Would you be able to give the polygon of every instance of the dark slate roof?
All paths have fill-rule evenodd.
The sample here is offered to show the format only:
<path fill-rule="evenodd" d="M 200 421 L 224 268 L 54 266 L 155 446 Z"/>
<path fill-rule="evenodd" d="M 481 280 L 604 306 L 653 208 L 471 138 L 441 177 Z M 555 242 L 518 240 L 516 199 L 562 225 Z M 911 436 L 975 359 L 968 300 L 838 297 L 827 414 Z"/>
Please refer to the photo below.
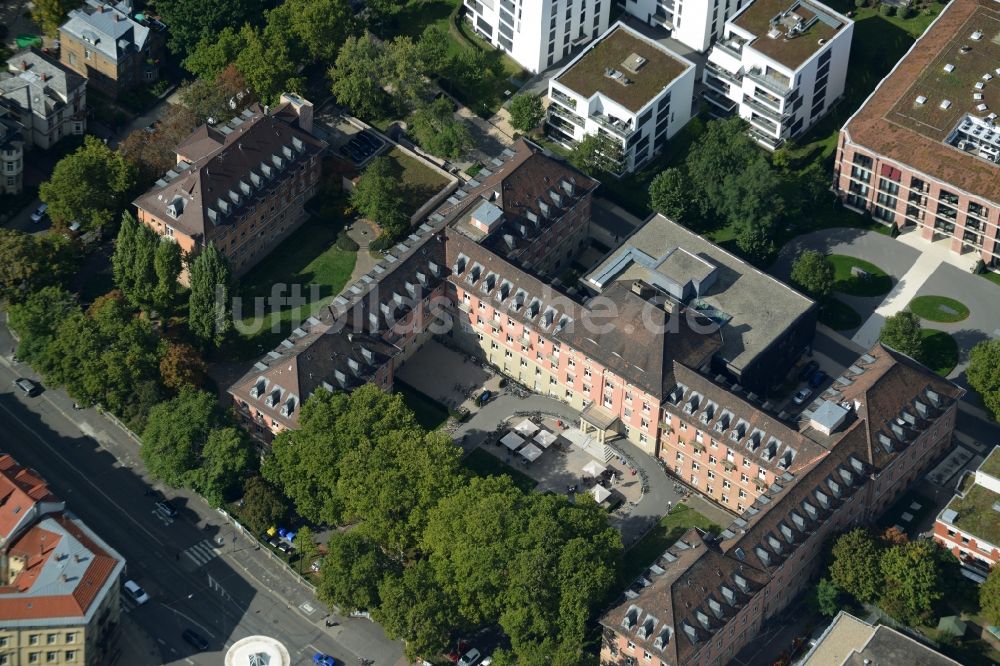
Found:
<path fill-rule="evenodd" d="M 71 95 L 87 82 L 85 78 L 34 48 L 18 52 L 7 61 L 9 74 L 0 74 L 0 104 L 17 107 L 18 113 L 28 111 L 45 116 L 66 105 Z"/>
<path fill-rule="evenodd" d="M 87 42 L 113 61 L 117 61 L 126 54 L 143 51 L 150 37 L 150 29 L 132 19 L 130 7 L 125 1 L 114 5 L 98 0 L 87 0 L 87 4 L 69 12 L 67 22 L 61 26 L 60 30 L 81 41 Z"/>

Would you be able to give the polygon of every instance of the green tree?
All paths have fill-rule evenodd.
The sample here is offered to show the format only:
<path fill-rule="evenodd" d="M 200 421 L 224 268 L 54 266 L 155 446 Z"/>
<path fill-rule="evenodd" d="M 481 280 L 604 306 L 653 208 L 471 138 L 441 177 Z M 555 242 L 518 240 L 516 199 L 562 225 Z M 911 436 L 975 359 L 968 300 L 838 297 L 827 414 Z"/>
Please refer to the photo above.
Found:
<path fill-rule="evenodd" d="M 771 236 L 773 227 L 768 219 L 744 222 L 736 225 L 736 236 L 735 241 L 738 248 L 750 259 L 758 263 L 762 263 L 774 253 L 776 249 Z"/>
<path fill-rule="evenodd" d="M 264 460 L 262 471 L 265 477 L 279 488 L 294 503 L 297 514 L 312 523 L 320 525 L 334 525 L 340 523 L 345 513 L 344 501 L 337 488 L 343 460 L 348 452 L 400 430 L 413 431 L 416 425 L 413 415 L 406 407 L 400 395 L 389 395 L 373 384 L 367 384 L 348 394 L 316 391 L 303 403 L 297 430 L 281 432 L 273 441 L 270 455 Z"/>
<path fill-rule="evenodd" d="M 150 411 L 142 438 L 140 453 L 148 472 L 155 478 L 175 487 L 184 487 L 192 484 L 199 469 L 201 451 L 218 421 L 215 398 L 212 394 L 185 387 L 172 399 L 156 406 Z M 216 445 L 221 447 L 226 443 L 217 440 Z"/>
<path fill-rule="evenodd" d="M 227 501 L 233 499 L 242 487 L 245 479 L 254 471 L 257 458 L 254 448 L 243 431 L 235 427 L 210 429 L 200 454 L 200 466 L 192 472 L 190 481 L 193 488 L 199 492 L 212 506 L 221 506 Z"/>
<path fill-rule="evenodd" d="M 67 13 L 72 9 L 78 7 L 79 3 L 72 0 L 33 0 L 31 14 L 33 21 L 39 25 L 46 36 L 54 38 L 58 37 L 58 29 L 65 22 Z"/>
<path fill-rule="evenodd" d="M 195 49 L 203 39 L 214 39 L 228 27 L 240 26 L 248 22 L 253 23 L 260 20 L 263 15 L 264 3 L 260 0 L 214 0 L 210 3 L 199 0 L 158 0 L 156 8 L 169 28 L 169 40 L 168 45 L 172 53 L 183 56 Z"/>
<path fill-rule="evenodd" d="M 423 655 L 441 654 L 447 648 L 455 614 L 448 598 L 437 583 L 431 566 L 427 560 L 419 560 L 403 570 L 401 574 L 386 576 L 379 586 L 380 603 L 372 617 L 383 627 L 390 638 L 405 640 L 406 655 L 412 661 Z"/>
<path fill-rule="evenodd" d="M 152 300 L 155 307 L 162 312 L 166 312 L 173 305 L 177 292 L 178 281 L 182 268 L 182 255 L 178 243 L 162 240 L 157 245 L 155 250 L 153 265 L 156 281 L 152 294 Z"/>
<path fill-rule="evenodd" d="M 278 100 L 282 92 L 299 90 L 304 87 L 304 80 L 297 76 L 298 69 L 289 52 L 288 46 L 280 40 L 268 39 L 266 34 L 246 23 L 239 33 L 242 46 L 235 60 L 236 67 L 243 76 L 248 87 L 258 94 L 262 100 L 274 103 Z"/>
<path fill-rule="evenodd" d="M 196 125 L 196 117 L 190 109 L 180 104 L 169 104 L 164 114 L 152 128 L 140 128 L 133 131 L 119 144 L 119 151 L 135 169 L 137 183 L 143 187 L 151 185 L 176 164 L 175 147 L 190 134 Z"/>
<path fill-rule="evenodd" d="M 432 24 L 426 27 L 417 42 L 418 56 L 424 71 L 430 76 L 440 77 L 446 74 L 448 69 L 451 65 L 452 60 L 448 48 L 451 39 L 446 29 L 439 24 Z"/>
<path fill-rule="evenodd" d="M 424 68 L 421 58 L 423 51 L 412 39 L 406 36 L 399 36 L 384 45 L 382 52 L 382 66 L 384 84 L 390 86 L 400 110 L 418 106 L 427 92 L 427 82 L 424 76 Z"/>
<path fill-rule="evenodd" d="M 323 602 L 349 610 L 371 610 L 380 606 L 379 585 L 386 576 L 399 568 L 397 564 L 386 557 L 377 546 L 355 529 L 344 533 L 336 532 L 329 539 L 321 568 L 317 594 Z"/>
<path fill-rule="evenodd" d="M 979 343 L 970 351 L 968 367 L 966 371 L 970 386 L 981 395 L 984 403 L 995 419 L 1000 420 L 1000 339 L 993 338 Z"/>
<path fill-rule="evenodd" d="M 443 97 L 418 107 L 412 116 L 411 127 L 414 138 L 424 149 L 433 154 L 446 159 L 458 159 L 473 146 L 471 135 L 465 122 L 455 116 L 450 99 Z"/>
<path fill-rule="evenodd" d="M 258 99 L 256 94 L 249 90 L 244 76 L 237 68 L 235 64 L 230 64 L 212 78 L 200 78 L 193 81 L 182 83 L 177 92 L 181 102 L 193 115 L 197 123 L 216 122 L 227 119 L 236 113 L 236 109 L 248 107 Z"/>
<path fill-rule="evenodd" d="M 52 344 L 61 322 L 71 314 L 79 311 L 75 295 L 70 293 L 59 287 L 49 286 L 28 294 L 22 302 L 8 304 L 8 321 L 10 328 L 18 334 L 20 340 L 17 350 L 18 357 L 35 365 L 45 354 Z"/>
<path fill-rule="evenodd" d="M 212 242 L 207 247 L 203 248 L 190 264 L 189 328 L 194 335 L 204 346 L 219 346 L 225 339 L 232 327 L 230 293 L 230 272 L 226 259 Z"/>
<path fill-rule="evenodd" d="M 356 115 L 369 119 L 378 117 L 385 107 L 386 94 L 382 87 L 383 63 L 382 47 L 366 33 L 358 37 L 350 36 L 345 41 L 328 76 L 333 81 L 331 90 L 338 102 L 350 108 Z"/>
<path fill-rule="evenodd" d="M 160 238 L 154 231 L 144 224 L 140 223 L 136 229 L 133 240 L 135 251 L 132 265 L 128 272 L 128 283 L 118 285 L 126 297 L 132 305 L 147 310 L 151 309 L 154 303 L 158 279 L 155 263 L 157 251 L 161 243 Z"/>
<path fill-rule="evenodd" d="M 305 564 L 311 564 L 319 552 L 319 546 L 311 529 L 307 526 L 302 526 L 295 532 L 294 543 L 296 550 L 300 553 L 302 560 Z"/>
<path fill-rule="evenodd" d="M 841 607 L 840 600 L 840 591 L 834 583 L 828 578 L 822 578 L 812 590 L 810 597 L 810 605 L 814 608 L 816 612 L 829 617 L 835 616 L 839 611 Z"/>
<path fill-rule="evenodd" d="M 589 175 L 594 176 L 602 174 L 619 174 L 623 167 L 624 153 L 622 145 L 619 141 L 601 133 L 586 135 L 571 151 L 568 157 L 569 162 L 578 169 Z"/>
<path fill-rule="evenodd" d="M 261 534 L 269 528 L 278 526 L 288 516 L 288 507 L 285 499 L 276 488 L 262 477 L 256 475 L 249 478 L 245 483 L 240 514 L 246 527 L 256 534 Z"/>
<path fill-rule="evenodd" d="M 732 179 L 739 176 L 748 165 L 763 157 L 760 150 L 747 135 L 748 125 L 741 119 L 735 117 L 730 119 L 707 122 L 705 130 L 693 144 L 686 159 L 686 167 L 691 189 L 692 198 L 700 205 L 702 213 L 709 214 L 722 207 Z"/>
<path fill-rule="evenodd" d="M 210 82 L 217 76 L 231 63 L 235 61 L 239 53 L 241 45 L 241 37 L 237 30 L 230 26 L 226 26 L 218 34 L 205 36 L 201 38 L 183 61 L 183 67 L 201 79 Z"/>
<path fill-rule="evenodd" d="M 922 345 L 922 327 L 919 319 L 914 313 L 905 310 L 886 318 L 879 335 L 879 340 L 890 347 L 921 362 L 923 356 Z"/>
<path fill-rule="evenodd" d="M 826 296 L 832 291 L 835 273 L 833 264 L 823 253 L 812 250 L 805 250 L 793 262 L 790 280 L 804 291 L 813 296 L 821 298 Z"/>
<path fill-rule="evenodd" d="M 928 619 L 931 615 L 933 604 L 943 597 L 942 584 L 942 572 L 935 552 L 938 547 L 932 541 L 921 540 L 888 548 L 880 557 L 880 570 L 884 580 L 879 601 L 879 607 L 896 618 L 911 625 Z"/>
<path fill-rule="evenodd" d="M 39 198 L 49 206 L 49 213 L 54 223 L 65 226 L 74 221 L 79 221 L 83 229 L 94 230 L 109 224 L 127 202 L 127 196 L 135 185 L 135 168 L 119 153 L 110 149 L 101 141 L 95 137 L 88 135 L 80 148 L 57 163 L 49 180 L 43 183 L 39 190 Z"/>
<path fill-rule="evenodd" d="M 79 263 L 77 253 L 71 241 L 61 234 L 31 235 L 18 230 L 0 228 L 0 296 L 9 301 L 19 301 L 32 292 L 47 286 L 60 286 L 66 284 L 74 273 Z"/>
<path fill-rule="evenodd" d="M 399 180 L 392 172 L 392 163 L 387 157 L 381 156 L 371 161 L 362 174 L 350 196 L 351 206 L 365 217 L 379 225 L 386 234 L 394 239 L 402 234 L 409 225 L 403 210 L 404 201 L 400 193 L 401 185 Z"/>
<path fill-rule="evenodd" d="M 649 188 L 650 204 L 652 209 L 681 224 L 688 224 L 691 213 L 691 199 L 690 188 L 682 168 L 670 167 L 657 175 L 651 182 Z"/>
<path fill-rule="evenodd" d="M 829 570 L 831 581 L 836 587 L 845 591 L 864 603 L 870 603 L 876 600 L 883 587 L 883 577 L 880 567 L 881 552 L 878 541 L 867 531 L 861 528 L 857 528 L 840 536 L 836 541 L 832 549 L 833 560 Z"/>
<path fill-rule="evenodd" d="M 979 596 L 981 611 L 990 624 L 1000 626 L 1000 567 L 994 566 L 991 570 L 986 580 L 979 588 Z"/>
<path fill-rule="evenodd" d="M 527 132 L 537 127 L 543 118 L 545 114 L 540 97 L 529 94 L 518 94 L 511 99 L 509 109 L 511 120 L 511 124 L 514 128 L 523 132 Z"/>
<path fill-rule="evenodd" d="M 132 273 L 134 269 L 138 247 L 137 237 L 141 224 L 130 211 L 125 211 L 122 215 L 118 233 L 114 243 L 114 249 L 111 259 L 114 283 L 121 289 L 125 285 L 131 288 L 132 280 Z"/>

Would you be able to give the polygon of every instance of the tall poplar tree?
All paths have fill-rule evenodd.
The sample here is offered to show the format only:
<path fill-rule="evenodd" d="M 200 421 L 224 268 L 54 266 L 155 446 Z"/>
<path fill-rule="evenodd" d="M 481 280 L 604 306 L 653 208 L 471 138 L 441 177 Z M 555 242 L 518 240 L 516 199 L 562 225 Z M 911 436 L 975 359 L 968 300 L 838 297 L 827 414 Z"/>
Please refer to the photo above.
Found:
<path fill-rule="evenodd" d="M 189 303 L 189 329 L 205 346 L 218 346 L 223 342 L 232 326 L 231 317 L 230 288 L 230 270 L 225 258 L 212 243 L 203 249 L 191 263 L 190 274 L 191 293 Z"/>

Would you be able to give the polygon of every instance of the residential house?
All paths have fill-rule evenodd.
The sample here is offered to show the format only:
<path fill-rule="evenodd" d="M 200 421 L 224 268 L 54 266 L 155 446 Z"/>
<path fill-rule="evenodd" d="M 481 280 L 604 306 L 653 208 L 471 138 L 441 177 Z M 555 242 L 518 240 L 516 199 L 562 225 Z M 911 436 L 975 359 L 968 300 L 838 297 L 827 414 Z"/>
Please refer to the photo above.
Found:
<path fill-rule="evenodd" d="M 37 49 L 26 49 L 17 53 L 7 61 L 8 75 L 0 74 L 0 106 L 6 109 L 23 127 L 23 135 L 28 147 L 51 148 L 63 137 L 83 134 L 86 129 L 86 79 Z"/>
<path fill-rule="evenodd" d="M 967 574 L 979 582 L 984 580 L 990 568 L 1000 563 L 1000 448 L 994 448 L 974 472 L 963 476 L 955 495 L 937 517 L 933 531 L 934 539 L 960 559 Z"/>
<path fill-rule="evenodd" d="M 800 136 L 819 121 L 844 92 L 854 25 L 851 19 L 814 0 L 755 0 L 727 21 L 723 38 L 717 41 L 710 52 L 703 76 L 703 82 L 707 88 L 703 97 L 718 116 L 735 111 L 750 124 L 750 136 L 765 148 L 773 151 L 785 141 Z"/>

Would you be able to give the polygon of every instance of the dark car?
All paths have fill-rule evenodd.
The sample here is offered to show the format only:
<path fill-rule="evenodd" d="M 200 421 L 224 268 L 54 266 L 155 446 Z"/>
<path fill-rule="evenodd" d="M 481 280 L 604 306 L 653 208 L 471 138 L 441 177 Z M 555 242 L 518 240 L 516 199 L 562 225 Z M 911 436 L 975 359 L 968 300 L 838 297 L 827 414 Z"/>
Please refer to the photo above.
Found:
<path fill-rule="evenodd" d="M 491 399 L 492 395 L 491 391 L 485 389 L 478 397 L 476 403 L 481 406 L 484 405 Z"/>
<path fill-rule="evenodd" d="M 811 377 L 816 370 L 818 370 L 819 366 L 818 362 L 814 360 L 808 362 L 800 371 L 798 376 L 800 381 L 804 381 Z"/>
<path fill-rule="evenodd" d="M 170 518 L 175 518 L 178 516 L 178 512 L 174 506 L 168 500 L 164 499 L 156 502 L 155 505 L 157 511 Z"/>
<path fill-rule="evenodd" d="M 281 552 L 287 555 L 292 553 L 294 547 L 286 541 L 280 541 L 277 546 L 277 549 Z"/>
<path fill-rule="evenodd" d="M 27 397 L 35 397 L 41 393 L 41 388 L 39 384 L 30 379 L 21 377 L 13 381 L 14 386 L 22 391 Z"/>
<path fill-rule="evenodd" d="M 209 645 L 206 639 L 192 629 L 185 629 L 182 634 L 183 639 L 192 646 L 201 651 L 206 651 L 209 649 Z"/>
<path fill-rule="evenodd" d="M 817 370 L 812 376 L 809 381 L 809 386 L 815 389 L 819 387 L 829 376 L 822 370 Z"/>
<path fill-rule="evenodd" d="M 317 652 L 313 656 L 313 663 L 319 666 L 336 666 L 337 662 L 333 657 L 327 654 Z"/>

